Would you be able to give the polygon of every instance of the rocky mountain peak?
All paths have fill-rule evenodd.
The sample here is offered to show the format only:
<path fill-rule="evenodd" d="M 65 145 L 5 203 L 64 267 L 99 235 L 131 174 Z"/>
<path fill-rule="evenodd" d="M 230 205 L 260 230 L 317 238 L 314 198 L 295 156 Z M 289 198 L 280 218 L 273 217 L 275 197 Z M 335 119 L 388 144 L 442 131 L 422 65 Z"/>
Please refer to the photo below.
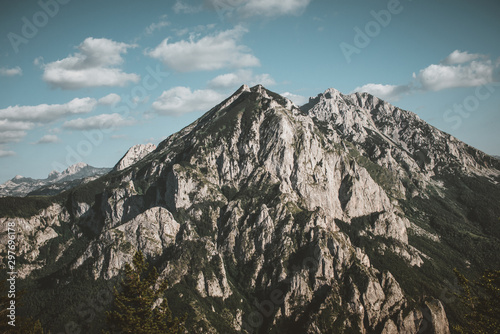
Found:
<path fill-rule="evenodd" d="M 81 162 L 79 162 L 69 167 L 61 173 L 61 177 L 69 176 L 78 173 L 85 168 L 89 167 L 89 165 L 85 163 Z"/>
<path fill-rule="evenodd" d="M 21 256 L 27 260 L 18 269 L 26 277 L 56 278 L 81 293 L 79 277 L 90 277 L 91 282 L 103 282 L 117 276 L 136 250 L 141 250 L 170 284 L 169 296 L 194 319 L 189 331 L 193 333 L 326 333 L 334 331 L 364 333 L 417 333 L 425 330 L 440 334 L 449 334 L 447 312 L 454 307 L 443 295 L 446 283 L 453 280 L 453 266 L 478 272 L 487 261 L 498 267 L 500 260 L 498 217 L 500 168 L 490 164 L 491 158 L 425 123 L 412 114 L 367 94 L 344 95 L 331 88 L 313 98 L 301 111 L 289 100 L 259 85 L 251 87 L 243 85 L 236 92 L 193 123 L 160 143 L 157 149 L 138 145 L 127 152 L 123 167 L 85 187 L 74 189 L 60 204 L 56 203 L 32 217 L 19 218 Z M 59 226 L 70 227 L 63 239 L 59 237 Z M 47 258 L 47 254 L 56 255 L 60 262 Z M 135 162 L 139 168 L 126 168 Z M 49 247 L 53 252 L 39 251 Z M 54 282 L 54 291 L 61 291 Z"/>
<path fill-rule="evenodd" d="M 118 171 L 122 170 L 132 165 L 143 158 L 150 153 L 156 149 L 156 145 L 150 143 L 147 144 L 139 144 L 134 146 L 130 148 L 114 167 L 113 170 Z"/>

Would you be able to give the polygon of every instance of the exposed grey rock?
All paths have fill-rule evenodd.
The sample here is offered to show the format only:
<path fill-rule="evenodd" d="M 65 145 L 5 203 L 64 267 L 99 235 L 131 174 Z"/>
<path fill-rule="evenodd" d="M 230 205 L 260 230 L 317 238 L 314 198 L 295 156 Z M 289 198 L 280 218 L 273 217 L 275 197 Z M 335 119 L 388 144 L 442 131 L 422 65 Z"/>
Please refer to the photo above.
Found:
<path fill-rule="evenodd" d="M 331 88 L 300 109 L 290 101 L 259 86 L 244 87 L 189 126 L 160 143 L 154 151 L 138 149 L 114 169 L 113 177 L 98 180 L 103 188 L 87 203 L 69 197 L 67 206 L 53 206 L 37 216 L 18 222 L 26 225 L 24 252 L 28 263 L 23 268 L 26 276 L 44 261 L 35 250 L 57 236 L 57 224 L 70 224 L 74 236 L 60 247 L 59 254 L 67 254 L 72 242 L 82 239 L 83 231 L 91 235 L 83 250 L 75 256 L 70 268 L 73 272 L 87 271 L 95 280 L 116 278 L 138 249 L 159 268 L 161 279 L 167 279 L 172 289 L 188 289 L 191 293 L 184 299 L 196 317 L 189 331 L 196 333 L 216 333 L 222 326 L 211 319 L 215 316 L 231 330 L 252 333 L 258 328 L 263 333 L 275 328 L 282 332 L 321 333 L 334 328 L 363 333 L 417 333 L 427 327 L 438 333 L 448 333 L 449 327 L 445 306 L 434 296 L 412 295 L 403 288 L 406 279 L 386 258 L 404 266 L 411 274 L 420 275 L 425 264 L 435 266 L 436 259 L 426 253 L 434 247 L 448 247 L 437 230 L 431 227 L 432 212 L 414 212 L 408 201 L 449 196 L 447 184 L 437 177 L 445 171 L 475 176 L 493 184 L 500 173 L 499 163 L 423 122 L 417 116 L 366 94 L 343 95 Z M 228 309 L 226 303 L 239 306 Z"/>
<path fill-rule="evenodd" d="M 139 144 L 134 146 L 129 149 L 126 153 L 118 162 L 114 167 L 113 170 L 120 171 L 132 165 L 137 162 L 143 158 L 152 151 L 156 149 L 156 145 L 149 143 L 147 144 Z"/>

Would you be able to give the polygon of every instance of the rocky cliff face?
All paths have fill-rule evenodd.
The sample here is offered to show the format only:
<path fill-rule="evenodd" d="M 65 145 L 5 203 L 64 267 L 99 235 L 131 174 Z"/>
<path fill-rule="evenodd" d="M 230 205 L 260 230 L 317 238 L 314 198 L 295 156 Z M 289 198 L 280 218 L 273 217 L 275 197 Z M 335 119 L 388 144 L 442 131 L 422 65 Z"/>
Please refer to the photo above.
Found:
<path fill-rule="evenodd" d="M 152 151 L 156 149 L 156 145 L 149 143 L 147 144 L 143 144 L 135 145 L 129 149 L 123 157 L 119 161 L 112 170 L 118 171 L 122 170 L 132 165 L 143 158 Z"/>
<path fill-rule="evenodd" d="M 170 282 L 169 298 L 172 308 L 187 310 L 190 316 L 189 333 L 328 333 L 345 332 L 368 333 L 449 333 L 447 311 L 455 309 L 441 300 L 453 267 L 483 269 L 487 256 L 491 264 L 500 264 L 498 253 L 490 254 L 498 245 L 500 211 L 492 206 L 486 214 L 466 206 L 477 199 L 470 199 L 470 191 L 479 193 L 489 200 L 478 199 L 485 206 L 499 200 L 500 162 L 421 121 L 417 116 L 366 94 L 343 95 L 331 88 L 300 109 L 288 100 L 259 86 L 251 88 L 243 86 L 236 93 L 189 126 L 168 138 L 153 151 L 127 168 L 119 168 L 84 187 L 77 188 L 68 193 L 63 206 L 54 204 L 34 217 L 2 219 L 2 224 L 15 220 L 21 228 L 21 254 L 27 261 L 18 269 L 26 277 L 61 277 L 65 285 L 78 284 L 75 272 L 97 282 L 116 278 L 138 248 L 159 268 L 162 278 Z M 467 248 L 471 232 L 482 240 L 474 254 Z M 36 251 L 50 246 L 52 259 L 45 258 Z M 52 263 L 50 270 L 41 268 L 44 260 Z M 88 331 L 98 330 L 98 325 L 88 325 Z"/>

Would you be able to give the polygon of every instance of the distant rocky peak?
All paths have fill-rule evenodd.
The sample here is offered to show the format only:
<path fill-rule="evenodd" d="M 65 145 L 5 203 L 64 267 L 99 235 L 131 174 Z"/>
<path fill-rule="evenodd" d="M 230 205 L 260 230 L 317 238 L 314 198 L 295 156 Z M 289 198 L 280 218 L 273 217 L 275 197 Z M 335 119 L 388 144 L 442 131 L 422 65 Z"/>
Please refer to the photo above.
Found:
<path fill-rule="evenodd" d="M 113 170 L 119 171 L 127 168 L 143 158 L 148 154 L 156 149 L 156 145 L 150 143 L 147 144 L 139 144 L 131 147 L 115 166 Z"/>
<path fill-rule="evenodd" d="M 294 102 L 287 98 L 283 96 L 273 92 L 267 89 L 260 84 L 259 84 L 251 88 L 250 87 L 250 91 L 257 94 L 264 100 L 268 100 L 269 104 L 268 103 L 268 108 L 274 108 L 280 106 L 290 111 L 299 111 L 298 106 Z"/>
<path fill-rule="evenodd" d="M 56 178 L 60 177 L 60 173 L 58 171 L 54 170 L 50 172 L 47 179 L 49 180 L 58 179 Z"/>
<path fill-rule="evenodd" d="M 328 88 L 328 89 L 324 91 L 325 92 L 319 95 L 325 98 L 326 99 L 333 99 L 335 100 L 342 99 L 344 96 L 341 92 L 333 88 Z"/>
<path fill-rule="evenodd" d="M 60 174 L 63 176 L 67 176 L 75 174 L 79 172 L 83 169 L 89 166 L 88 164 L 81 162 L 79 162 L 69 167 Z"/>

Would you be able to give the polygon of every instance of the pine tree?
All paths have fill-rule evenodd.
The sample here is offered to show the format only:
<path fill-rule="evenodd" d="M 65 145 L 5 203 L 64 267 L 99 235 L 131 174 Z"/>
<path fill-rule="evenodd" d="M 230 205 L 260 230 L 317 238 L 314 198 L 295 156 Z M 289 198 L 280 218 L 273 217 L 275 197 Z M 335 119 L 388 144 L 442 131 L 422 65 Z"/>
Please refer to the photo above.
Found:
<path fill-rule="evenodd" d="M 173 318 L 172 313 L 168 306 L 167 301 L 164 297 L 164 293 L 167 288 L 167 282 L 164 281 L 157 285 L 158 275 L 156 268 L 149 269 L 142 253 L 139 251 L 134 255 L 133 262 L 133 267 L 128 263 L 125 267 L 125 276 L 122 282 L 122 291 L 120 292 L 115 288 L 115 299 L 112 311 L 106 312 L 108 329 L 114 332 L 140 334 L 156 334 L 163 333 L 172 334 L 183 333 L 186 316 L 180 318 Z M 162 299 L 161 303 L 155 307 L 155 303 L 160 299 Z"/>
<path fill-rule="evenodd" d="M 500 334 L 500 270 L 489 271 L 485 271 L 482 275 L 479 280 L 470 282 L 463 274 L 454 269 L 455 275 L 457 276 L 459 283 L 462 288 L 462 293 L 457 296 L 468 311 L 464 316 L 465 324 L 453 327 L 457 332 L 463 334 L 467 333 L 482 334 Z"/>

